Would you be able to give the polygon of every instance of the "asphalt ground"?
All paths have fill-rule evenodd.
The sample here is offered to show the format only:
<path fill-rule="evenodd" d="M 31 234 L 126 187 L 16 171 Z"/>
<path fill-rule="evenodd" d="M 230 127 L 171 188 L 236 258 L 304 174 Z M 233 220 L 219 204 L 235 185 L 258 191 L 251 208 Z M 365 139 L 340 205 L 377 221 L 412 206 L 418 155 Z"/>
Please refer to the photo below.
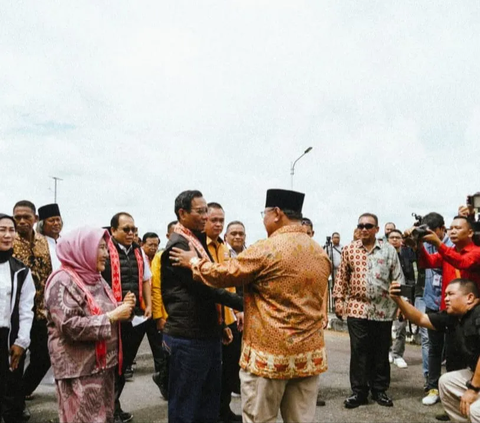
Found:
<path fill-rule="evenodd" d="M 350 355 L 349 338 L 347 333 L 332 331 L 327 331 L 325 337 L 328 356 L 328 371 L 320 376 L 321 397 L 328 403 L 323 407 L 317 407 L 316 422 L 372 422 L 393 423 L 398 422 L 421 423 L 436 422 L 435 415 L 442 412 L 442 405 L 423 406 L 420 400 L 424 397 L 421 357 L 421 348 L 416 345 L 407 345 L 404 357 L 408 364 L 408 369 L 400 369 L 393 365 L 391 369 L 391 385 L 389 393 L 394 402 L 394 407 L 383 407 L 372 401 L 367 405 L 351 410 L 344 409 L 343 401 L 350 393 L 349 378 L 348 374 Z M 167 402 L 161 398 L 159 391 L 151 378 L 153 365 L 148 344 L 145 339 L 139 351 L 135 373 L 133 380 L 127 382 L 121 400 L 123 409 L 134 414 L 133 423 L 153 422 L 167 422 Z M 41 385 L 35 393 L 34 400 L 26 402 L 32 414 L 31 422 L 58 422 L 57 407 L 54 385 Z M 240 398 L 232 398 L 232 411 L 241 414 Z M 279 415 L 278 422 L 282 421 Z"/>

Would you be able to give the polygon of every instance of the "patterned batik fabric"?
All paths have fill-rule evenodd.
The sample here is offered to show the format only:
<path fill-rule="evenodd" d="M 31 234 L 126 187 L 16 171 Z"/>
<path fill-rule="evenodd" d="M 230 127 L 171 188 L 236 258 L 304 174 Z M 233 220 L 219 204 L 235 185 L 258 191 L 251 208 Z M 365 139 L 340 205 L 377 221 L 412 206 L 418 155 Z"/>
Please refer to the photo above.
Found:
<path fill-rule="evenodd" d="M 60 423 L 97 423 L 114 422 L 114 393 L 115 369 L 109 369 L 97 374 L 78 378 L 58 380 L 56 382 L 56 388 L 59 411 L 59 417 Z"/>
<path fill-rule="evenodd" d="M 14 241 L 14 252 L 13 256 L 23 262 L 31 271 L 32 277 L 35 285 L 36 291 L 34 303 L 35 319 L 41 320 L 46 318 L 46 312 L 44 302 L 44 294 L 45 284 L 52 271 L 52 267 L 48 242 L 43 235 L 34 232 L 34 236 L 33 243 L 17 235 Z"/>
<path fill-rule="evenodd" d="M 349 317 L 366 319 L 378 321 L 392 321 L 395 317 L 398 305 L 389 297 L 389 288 L 392 281 L 397 281 L 404 284 L 404 277 L 396 250 L 388 243 L 381 244 L 377 241 L 371 251 L 367 251 L 360 240 L 351 243 L 343 249 L 341 263 L 337 273 L 333 293 L 335 300 L 340 303 L 345 315 Z"/>
<path fill-rule="evenodd" d="M 118 357 L 118 333 L 116 324 L 111 324 L 106 314 L 92 315 L 90 311 L 85 293 L 74 283 L 66 272 L 62 271 L 53 276 L 47 287 L 45 294 L 45 300 L 48 313 L 48 345 L 54 376 L 56 380 L 82 377 L 101 372 L 97 365 L 96 346 L 96 340 L 106 340 L 106 368 L 112 368 L 116 366 Z M 116 308 L 106 291 L 111 289 L 103 279 L 98 284 L 86 285 L 99 307 L 106 313 Z"/>
<path fill-rule="evenodd" d="M 306 228 L 295 224 L 282 227 L 265 240 L 259 241 L 235 257 L 222 264 L 215 264 L 202 260 L 193 267 L 194 277 L 211 286 L 222 287 L 244 285 L 244 299 L 245 325 L 240 365 L 244 370 L 262 377 L 274 379 L 286 379 L 311 376 L 327 371 L 327 365 L 323 333 L 323 300 L 330 272 L 330 262 L 324 250 L 306 234 Z"/>

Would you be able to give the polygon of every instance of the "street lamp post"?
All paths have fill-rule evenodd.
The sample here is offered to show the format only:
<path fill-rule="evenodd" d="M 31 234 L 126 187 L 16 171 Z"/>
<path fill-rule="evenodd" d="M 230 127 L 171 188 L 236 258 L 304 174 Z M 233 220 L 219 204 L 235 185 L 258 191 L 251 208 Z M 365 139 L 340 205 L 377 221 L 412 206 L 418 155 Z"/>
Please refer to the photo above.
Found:
<path fill-rule="evenodd" d="M 293 190 L 294 171 L 295 165 L 302 157 L 311 151 L 313 147 L 308 147 L 300 157 L 299 157 L 292 163 L 291 167 L 290 171 L 291 169 L 290 175 L 291 173 L 291 189 Z"/>
<path fill-rule="evenodd" d="M 54 177 L 50 177 L 55 180 L 54 185 L 54 203 L 57 203 L 57 183 L 58 181 L 62 181 L 64 180 L 58 177 L 52 176 Z"/>

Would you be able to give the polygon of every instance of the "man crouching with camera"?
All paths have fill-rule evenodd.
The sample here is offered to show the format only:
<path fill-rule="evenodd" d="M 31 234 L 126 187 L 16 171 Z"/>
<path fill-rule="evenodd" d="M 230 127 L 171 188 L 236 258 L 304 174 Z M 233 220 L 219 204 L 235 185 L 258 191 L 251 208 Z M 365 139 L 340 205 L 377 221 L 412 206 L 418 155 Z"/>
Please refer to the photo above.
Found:
<path fill-rule="evenodd" d="M 465 422 L 480 423 L 480 297 L 478 288 L 475 282 L 467 279 L 458 278 L 451 281 L 445 289 L 445 301 L 446 309 L 442 311 L 428 314 L 422 313 L 401 297 L 401 290 L 399 282 L 392 282 L 389 292 L 392 300 L 396 302 L 404 316 L 414 324 L 431 330 L 446 331 L 454 331 L 457 341 L 458 353 L 462 355 L 468 367 L 464 369 L 446 373 L 440 378 L 439 387 L 441 402 L 451 420 L 455 422 Z"/>

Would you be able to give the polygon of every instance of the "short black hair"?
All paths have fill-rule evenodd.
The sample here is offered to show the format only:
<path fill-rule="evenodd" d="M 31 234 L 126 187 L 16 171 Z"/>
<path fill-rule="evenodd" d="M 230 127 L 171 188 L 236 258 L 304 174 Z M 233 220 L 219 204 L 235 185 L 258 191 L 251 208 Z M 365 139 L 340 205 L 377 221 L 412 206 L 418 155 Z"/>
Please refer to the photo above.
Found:
<path fill-rule="evenodd" d="M 20 200 L 22 201 L 18 201 L 14 206 L 13 210 L 18 207 L 25 207 L 29 208 L 34 212 L 32 213 L 36 214 L 36 209 L 35 205 L 31 202 L 27 200 Z"/>
<path fill-rule="evenodd" d="M 303 217 L 301 222 L 303 226 L 310 226 L 312 229 L 313 231 L 313 222 L 311 221 L 312 220 L 306 217 Z"/>
<path fill-rule="evenodd" d="M 359 220 L 363 217 L 371 217 L 375 220 L 375 224 L 378 228 L 378 218 L 375 214 L 366 212 L 368 213 L 363 213 L 363 214 L 359 216 L 358 220 Z"/>
<path fill-rule="evenodd" d="M 112 217 L 110 224 L 111 228 L 117 229 L 119 225 L 119 220 L 121 216 L 125 216 L 129 217 L 133 219 L 133 218 L 129 213 L 125 212 L 119 212 Z"/>
<path fill-rule="evenodd" d="M 391 224 L 395 227 L 393 228 L 396 229 L 396 226 L 394 222 L 386 222 L 385 225 L 385 227 L 390 224 Z"/>
<path fill-rule="evenodd" d="M 340 234 L 337 232 L 333 232 L 332 234 L 332 238 L 336 235 L 338 235 L 340 238 Z"/>
<path fill-rule="evenodd" d="M 443 216 L 438 213 L 434 212 L 430 212 L 422 218 L 421 223 L 426 225 L 432 230 L 445 226 L 445 222 Z"/>
<path fill-rule="evenodd" d="M 174 225 L 175 225 L 179 222 L 176 220 L 175 221 L 171 221 L 167 226 L 167 232 L 169 232 L 171 227 Z"/>
<path fill-rule="evenodd" d="M 465 294 L 473 293 L 475 297 L 475 298 L 479 298 L 480 295 L 478 287 L 476 283 L 468 279 L 462 278 L 457 278 L 453 280 L 447 285 L 455 284 L 459 284 L 462 291 Z"/>
<path fill-rule="evenodd" d="M 288 219 L 299 221 L 297 220 L 302 220 L 303 218 L 302 212 L 290 210 L 291 209 L 281 209 Z"/>
<path fill-rule="evenodd" d="M 400 234 L 403 239 L 403 235 L 402 232 L 398 229 L 394 228 L 396 229 L 392 229 L 388 235 L 387 238 L 389 238 L 392 233 L 396 233 Z"/>
<path fill-rule="evenodd" d="M 245 227 L 244 224 L 240 221 L 233 221 L 229 223 L 226 228 L 226 232 L 228 232 L 229 228 L 234 225 L 241 225 L 244 229 L 245 231 Z"/>
<path fill-rule="evenodd" d="M 468 225 L 471 230 L 474 230 L 473 222 L 468 218 L 464 216 L 458 216 L 460 215 L 456 216 L 455 216 L 453 220 L 458 219 L 462 219 L 466 221 Z"/>
<path fill-rule="evenodd" d="M 188 190 L 182 192 L 176 197 L 174 210 L 177 217 L 179 220 L 179 213 L 178 213 L 180 209 L 184 209 L 185 211 L 190 212 L 191 210 L 191 204 L 193 199 L 196 198 L 203 197 L 203 195 L 200 191 L 196 190 Z"/>
<path fill-rule="evenodd" d="M 216 209 L 220 209 L 223 210 L 223 208 L 219 203 L 215 202 L 209 202 L 207 205 L 208 209 L 212 208 Z"/>
<path fill-rule="evenodd" d="M 158 238 L 159 240 L 159 236 L 156 233 L 152 232 L 148 232 L 144 234 L 142 238 L 142 242 L 145 243 L 148 238 Z"/>

